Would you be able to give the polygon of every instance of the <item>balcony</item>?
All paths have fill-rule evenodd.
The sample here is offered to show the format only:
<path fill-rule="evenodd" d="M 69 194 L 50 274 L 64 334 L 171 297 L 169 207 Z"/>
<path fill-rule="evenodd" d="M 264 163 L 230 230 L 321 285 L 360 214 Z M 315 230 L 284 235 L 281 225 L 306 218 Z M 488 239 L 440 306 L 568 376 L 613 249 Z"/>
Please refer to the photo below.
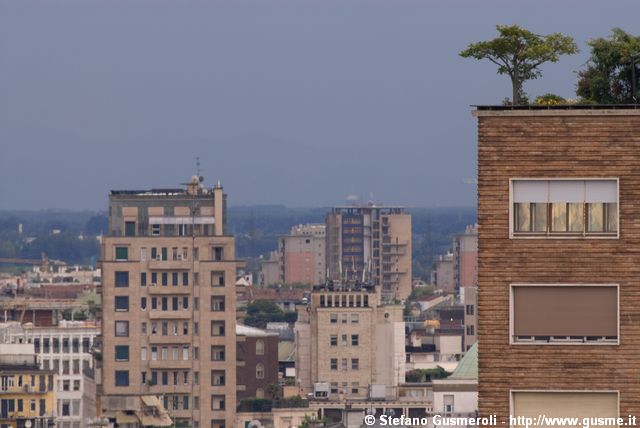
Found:
<path fill-rule="evenodd" d="M 191 317 L 191 311 L 187 310 L 168 311 L 154 310 L 149 310 L 149 319 L 154 320 L 189 320 Z"/>

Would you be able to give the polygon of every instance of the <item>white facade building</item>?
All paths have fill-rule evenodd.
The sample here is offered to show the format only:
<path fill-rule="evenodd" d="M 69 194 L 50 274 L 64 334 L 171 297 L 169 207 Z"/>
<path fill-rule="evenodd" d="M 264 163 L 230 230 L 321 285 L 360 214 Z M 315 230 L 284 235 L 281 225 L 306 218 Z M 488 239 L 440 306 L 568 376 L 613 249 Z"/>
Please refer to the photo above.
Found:
<path fill-rule="evenodd" d="M 86 425 L 84 421 L 89 417 L 95 417 L 96 412 L 95 403 L 88 404 L 83 402 L 84 383 L 84 371 L 93 370 L 93 357 L 91 351 L 99 333 L 99 329 L 94 322 L 74 321 L 62 321 L 58 326 L 44 327 L 35 327 L 30 324 L 24 325 L 20 328 L 8 331 L 5 339 L 12 343 L 33 343 L 41 369 L 55 369 L 57 376 L 56 394 L 57 404 L 57 428 L 80 428 Z"/>

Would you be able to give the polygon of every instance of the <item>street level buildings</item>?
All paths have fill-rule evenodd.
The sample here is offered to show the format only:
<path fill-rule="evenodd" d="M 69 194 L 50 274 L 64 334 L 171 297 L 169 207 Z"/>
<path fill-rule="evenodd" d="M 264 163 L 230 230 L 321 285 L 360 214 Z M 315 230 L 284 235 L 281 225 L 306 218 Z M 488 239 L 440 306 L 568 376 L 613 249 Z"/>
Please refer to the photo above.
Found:
<path fill-rule="evenodd" d="M 381 286 L 382 298 L 386 301 L 395 299 L 402 300 L 407 298 L 411 292 L 412 276 L 411 253 L 412 249 L 411 216 L 403 207 L 369 204 L 349 206 L 334 207 L 326 217 L 326 262 L 328 270 L 328 279 L 334 281 L 368 281 Z"/>
<path fill-rule="evenodd" d="M 197 177 L 193 177 L 185 189 L 165 189 L 112 191 L 109 197 L 109 233 L 103 240 L 101 265 L 103 274 L 102 283 L 103 320 L 102 329 L 102 382 L 101 413 L 136 410 L 127 407 L 143 404 L 153 408 L 156 404 L 150 397 L 157 396 L 175 424 L 195 427 L 218 428 L 232 427 L 236 398 L 236 334 L 235 330 L 236 298 L 235 282 L 238 262 L 235 258 L 235 238 L 225 233 L 226 215 L 226 197 L 219 183 L 212 188 L 205 188 Z"/>
<path fill-rule="evenodd" d="M 614 417 L 639 414 L 637 319 L 640 315 L 637 292 L 639 257 L 636 251 L 639 237 L 640 197 L 640 110 L 633 106 L 561 106 L 550 109 L 497 107 L 478 107 L 473 113 L 478 119 L 478 219 L 479 223 L 478 290 L 479 411 L 481 415 L 495 415 L 504 420 L 510 416 Z"/>
<path fill-rule="evenodd" d="M 55 425 L 55 386 L 56 378 L 53 370 L 45 370 L 39 367 L 33 344 L 25 343 L 2 343 L 0 347 L 0 426 L 7 427 L 17 427 L 48 428 Z"/>

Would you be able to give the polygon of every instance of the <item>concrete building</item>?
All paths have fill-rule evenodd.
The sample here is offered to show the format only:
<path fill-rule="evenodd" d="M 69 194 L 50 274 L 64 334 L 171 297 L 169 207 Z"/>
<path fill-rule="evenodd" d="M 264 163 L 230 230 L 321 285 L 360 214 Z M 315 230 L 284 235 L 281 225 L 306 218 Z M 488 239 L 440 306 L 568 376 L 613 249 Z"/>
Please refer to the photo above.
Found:
<path fill-rule="evenodd" d="M 102 239 L 102 300 L 103 306 L 101 412 L 132 411 L 149 397 L 157 396 L 176 424 L 195 427 L 222 428 L 233 424 L 233 411 L 236 405 L 236 335 L 235 331 L 236 299 L 235 281 L 239 263 L 235 258 L 235 238 L 225 234 L 226 214 L 226 197 L 220 184 L 210 189 L 203 187 L 197 177 L 193 177 L 186 189 L 165 189 L 112 191 L 109 198 L 109 234 Z M 214 384 L 212 379 L 224 379 Z"/>
<path fill-rule="evenodd" d="M 279 240 L 280 283 L 285 285 L 298 284 L 312 285 L 322 284 L 326 281 L 325 252 L 325 224 L 306 224 L 292 227 L 289 235 L 281 236 Z"/>
<path fill-rule="evenodd" d="M 338 281 L 366 280 L 382 287 L 382 296 L 385 301 L 396 299 L 406 299 L 411 292 L 412 280 L 412 271 L 411 254 L 412 250 L 411 217 L 402 207 L 369 205 L 334 207 L 326 217 L 326 260 L 329 280 Z"/>
<path fill-rule="evenodd" d="M 478 229 L 477 225 L 473 225 L 466 227 L 464 232 L 455 236 L 453 240 L 453 267 L 454 281 L 456 292 L 462 287 L 472 287 L 477 286 L 477 281 L 478 275 L 477 271 L 478 237 Z"/>
<path fill-rule="evenodd" d="M 477 336 L 477 287 L 462 287 L 460 290 L 460 300 L 465 309 L 464 318 L 464 326 L 465 330 L 464 335 L 464 342 L 463 344 L 465 351 L 468 351 L 472 345 L 476 342 Z"/>
<path fill-rule="evenodd" d="M 281 269 L 280 264 L 280 253 L 277 251 L 272 251 L 269 255 L 268 259 L 261 260 L 260 264 L 259 285 L 263 287 L 278 284 L 280 284 L 280 273 Z"/>
<path fill-rule="evenodd" d="M 447 254 L 438 256 L 434 264 L 434 268 L 432 272 L 432 282 L 436 287 L 438 289 L 448 293 L 452 293 L 456 290 L 455 283 L 453 252 Z"/>
<path fill-rule="evenodd" d="M 479 410 L 481 415 L 495 414 L 505 421 L 509 415 L 531 417 L 539 415 L 584 418 L 635 415 L 640 413 L 636 375 L 640 364 L 637 360 L 639 345 L 636 334 L 640 311 L 637 278 L 640 206 L 637 191 L 640 187 L 640 110 L 635 106 L 574 106 L 543 108 L 478 107 L 473 113 L 478 120 L 479 154 L 478 158 L 479 280 L 478 286 Z"/>
<path fill-rule="evenodd" d="M 39 367 L 33 344 L 23 343 L 2 343 L 0 347 L 0 427 L 18 427 L 47 428 L 55 425 L 55 373 L 51 370 L 45 370 Z"/>
<path fill-rule="evenodd" d="M 298 320 L 295 326 L 296 342 L 296 371 L 297 379 L 304 393 L 312 393 L 315 384 L 326 384 L 330 401 L 346 398 L 367 398 L 375 388 L 384 398 L 388 390 L 405 381 L 405 336 L 401 305 L 382 305 L 380 287 L 352 284 L 345 286 L 334 286 L 331 282 L 329 286 L 316 286 L 311 294 L 309 306 L 299 310 Z"/>
<path fill-rule="evenodd" d="M 278 334 L 245 325 L 239 324 L 236 326 L 237 346 L 237 359 L 238 363 L 237 372 L 237 401 L 247 398 L 268 398 L 269 386 L 273 385 L 278 383 Z M 214 375 L 215 383 L 221 380 Z"/>
<path fill-rule="evenodd" d="M 3 328 L 2 341 L 6 343 L 28 343 L 33 345 L 34 351 L 38 358 L 38 364 L 41 369 L 55 374 L 56 378 L 55 384 L 57 427 L 62 428 L 81 428 L 86 417 L 96 415 L 95 403 L 83 401 L 86 371 L 93 370 L 93 357 L 91 352 L 100 330 L 94 322 L 68 321 L 62 320 L 58 326 L 38 327 L 31 324 L 9 326 Z"/>

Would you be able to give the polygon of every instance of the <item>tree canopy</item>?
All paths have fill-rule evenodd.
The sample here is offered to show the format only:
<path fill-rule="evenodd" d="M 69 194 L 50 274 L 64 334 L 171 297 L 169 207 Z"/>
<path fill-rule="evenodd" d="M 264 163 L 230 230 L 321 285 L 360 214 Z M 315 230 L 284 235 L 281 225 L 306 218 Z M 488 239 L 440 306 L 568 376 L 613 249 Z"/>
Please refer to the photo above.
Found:
<path fill-rule="evenodd" d="M 495 39 L 470 44 L 460 55 L 465 58 L 487 59 L 498 66 L 498 74 L 507 74 L 511 78 L 512 86 L 512 105 L 521 105 L 524 93 L 523 86 L 524 81 L 535 79 L 541 76 L 540 66 L 547 62 L 557 62 L 561 55 L 568 55 L 577 53 L 579 49 L 572 38 L 556 32 L 545 36 L 536 34 L 516 25 L 497 25 L 499 36 Z"/>
<path fill-rule="evenodd" d="M 247 305 L 245 321 L 243 322 L 247 325 L 255 327 L 264 328 L 268 322 L 285 322 L 292 323 L 297 320 L 297 313 L 293 312 L 284 312 L 273 302 L 265 300 L 255 300 Z"/>
<path fill-rule="evenodd" d="M 585 101 L 600 104 L 621 104 L 634 103 L 632 91 L 632 56 L 640 54 L 640 36 L 633 36 L 619 28 L 614 28 L 610 37 L 592 39 L 588 43 L 591 49 L 591 54 L 585 70 L 580 70 L 576 93 Z M 640 65 L 640 57 L 635 62 Z M 635 76 L 640 78 L 640 72 Z"/>

